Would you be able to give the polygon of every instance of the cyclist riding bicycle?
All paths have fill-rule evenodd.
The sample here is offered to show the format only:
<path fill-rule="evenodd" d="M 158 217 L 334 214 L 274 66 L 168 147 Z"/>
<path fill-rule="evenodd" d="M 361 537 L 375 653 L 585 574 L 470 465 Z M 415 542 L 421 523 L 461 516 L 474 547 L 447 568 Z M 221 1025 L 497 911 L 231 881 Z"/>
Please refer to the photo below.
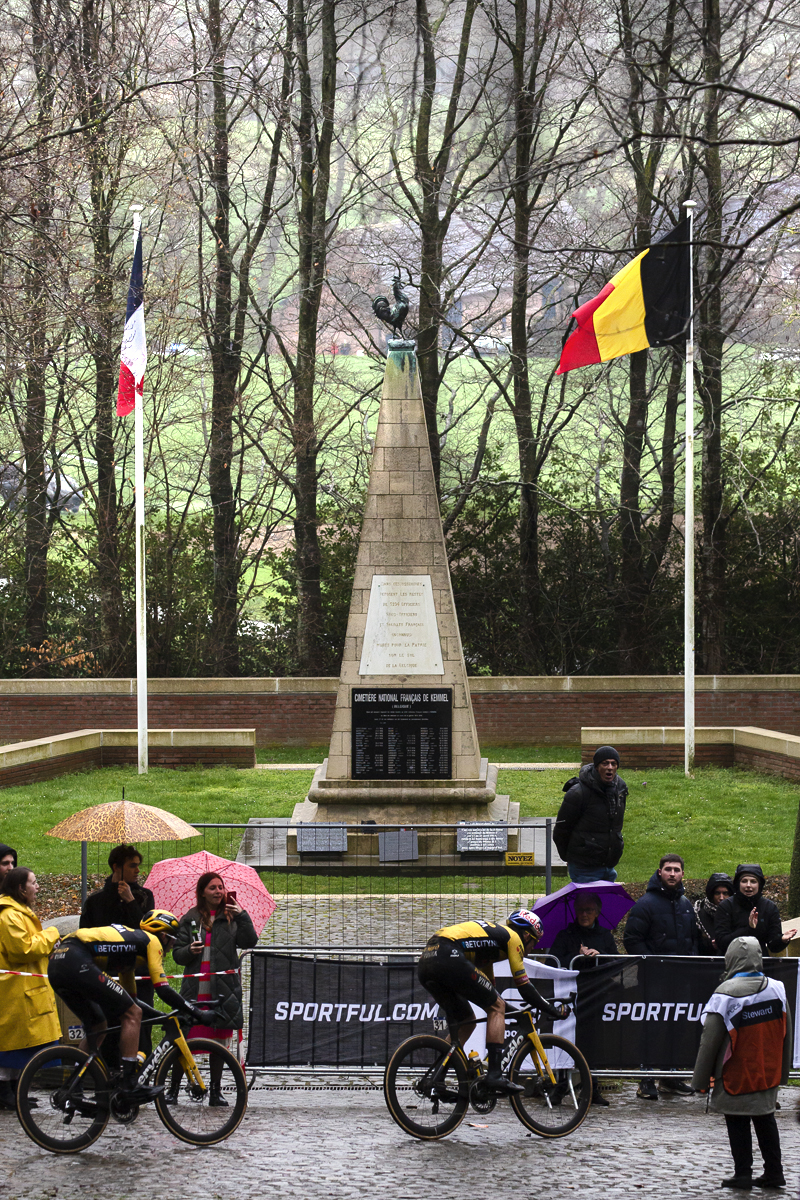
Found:
<path fill-rule="evenodd" d="M 501 1061 L 505 1034 L 505 1003 L 495 987 L 492 964 L 505 960 L 509 962 L 513 981 L 523 1000 L 554 1019 L 562 1019 L 568 1012 L 567 1006 L 546 1000 L 529 980 L 522 957 L 541 938 L 543 930 L 538 916 L 529 910 L 521 909 L 511 913 L 504 925 L 483 921 L 468 921 L 442 928 L 430 938 L 418 964 L 418 979 L 445 1012 L 451 1039 L 465 1045 L 475 1028 L 475 1018 L 470 1004 L 474 1004 L 487 1011 L 487 1033 L 488 1071 L 485 1084 L 497 1094 L 506 1095 L 525 1090 L 503 1074 Z"/>
<path fill-rule="evenodd" d="M 54 991 L 81 1021 L 86 1032 L 95 1031 L 101 1044 L 109 1022 L 120 1025 L 120 1047 L 122 1066 L 121 1089 L 129 1103 L 140 1104 L 156 1098 L 163 1090 L 163 1086 L 151 1087 L 137 1085 L 138 1049 L 142 1008 L 136 998 L 135 973 L 148 974 L 159 997 L 167 1004 L 189 1014 L 196 1023 L 211 1024 L 215 1018 L 213 1011 L 204 1010 L 186 1000 L 168 985 L 163 968 L 163 951 L 174 944 L 179 922 L 175 914 L 162 910 L 150 910 L 141 920 L 139 930 L 117 925 L 78 929 L 67 935 L 58 943 L 49 959 L 48 978 Z M 118 976 L 120 983 L 111 978 L 107 971 Z"/>

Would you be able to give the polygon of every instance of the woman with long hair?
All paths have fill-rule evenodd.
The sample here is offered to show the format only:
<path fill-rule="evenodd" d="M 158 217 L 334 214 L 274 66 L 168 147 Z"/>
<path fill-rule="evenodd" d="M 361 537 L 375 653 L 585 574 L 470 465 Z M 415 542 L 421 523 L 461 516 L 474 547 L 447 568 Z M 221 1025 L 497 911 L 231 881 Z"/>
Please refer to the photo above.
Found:
<path fill-rule="evenodd" d="M 204 1006 L 215 1006 L 225 1018 L 219 1027 L 196 1026 L 186 1036 L 210 1038 L 220 1041 L 238 1057 L 242 1029 L 244 1024 L 241 979 L 238 970 L 238 951 L 256 946 L 258 938 L 250 916 L 237 902 L 234 893 L 229 893 L 220 875 L 210 871 L 201 875 L 196 884 L 196 905 L 181 918 L 173 954 L 174 960 L 186 970 L 180 993 L 187 999 Z M 224 1106 L 228 1103 L 221 1095 L 220 1078 L 214 1079 L 214 1067 L 221 1071 L 222 1063 L 214 1059 L 212 1069 L 210 1105 Z M 181 1078 L 173 1075 L 166 1102 L 176 1102 Z M 230 974 L 219 974 L 227 971 L 237 972 Z"/>
<path fill-rule="evenodd" d="M 23 1067 L 38 1050 L 59 1040 L 61 1032 L 54 993 L 47 979 L 48 956 L 61 935 L 54 925 L 44 930 L 33 908 L 39 888 L 34 872 L 25 867 L 12 867 L 4 873 L 0 887 L 0 1109 L 14 1109 L 16 1082 Z M 26 972 L 18 975 L 6 972 Z"/>

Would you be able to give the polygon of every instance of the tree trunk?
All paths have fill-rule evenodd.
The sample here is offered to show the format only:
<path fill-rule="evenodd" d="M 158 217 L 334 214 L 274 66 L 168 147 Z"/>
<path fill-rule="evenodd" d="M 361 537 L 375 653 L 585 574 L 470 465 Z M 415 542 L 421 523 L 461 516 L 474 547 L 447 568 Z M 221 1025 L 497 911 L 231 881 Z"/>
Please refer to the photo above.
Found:
<path fill-rule="evenodd" d="M 706 140 L 704 152 L 704 172 L 706 177 L 707 203 L 704 238 L 707 243 L 704 254 L 705 270 L 700 308 L 699 339 L 702 374 L 700 389 L 703 406 L 702 527 L 699 607 L 700 619 L 699 672 L 707 674 L 722 674 L 726 668 L 725 633 L 725 567 L 728 518 L 723 512 L 724 486 L 722 443 L 722 362 L 723 344 L 721 277 L 724 203 L 720 149 L 718 145 L 720 93 L 718 87 L 721 69 L 721 29 L 719 0 L 704 0 L 704 78 L 706 82 L 704 132 Z"/>
<path fill-rule="evenodd" d="M 213 147 L 211 182 L 215 196 L 214 236 L 215 244 L 214 304 L 211 335 L 212 395 L 209 455 L 209 487 L 213 516 L 214 563 L 211 665 L 216 674 L 225 676 L 238 674 L 238 528 L 232 469 L 233 447 L 233 419 L 239 363 L 232 339 L 232 270 L 230 236 L 229 137 L 225 59 L 227 47 L 222 29 L 220 0 L 208 0 L 208 32 L 212 57 L 213 121 Z"/>
<path fill-rule="evenodd" d="M 326 266 L 328 232 L 327 214 L 336 81 L 337 44 L 334 20 L 336 0 L 323 0 L 321 19 L 322 72 L 320 114 L 314 113 L 313 80 L 308 51 L 308 21 L 306 0 L 296 0 L 295 27 L 300 94 L 300 117 L 297 129 L 300 146 L 300 206 L 298 227 L 300 294 L 297 355 L 294 385 L 293 434 L 295 462 L 295 515 L 294 522 L 298 608 L 297 638 L 298 668 L 302 675 L 319 675 L 328 668 L 323 659 L 323 618 L 317 508 L 318 484 L 318 442 L 315 417 L 315 394 L 318 321 Z"/>
<path fill-rule="evenodd" d="M 29 645 L 38 648 L 47 637 L 47 574 L 49 542 L 45 440 L 47 394 L 46 373 L 48 362 L 48 298 L 50 229 L 52 210 L 53 167 L 49 147 L 41 147 L 32 168 L 32 183 L 29 205 L 32 223 L 30 254 L 25 275 L 25 295 L 27 310 L 26 367 L 26 392 L 22 439 L 25 458 L 25 633 Z M 36 78 L 37 123 L 43 136 L 51 128 L 55 87 L 50 29 L 47 14 L 37 1 L 31 4 L 31 23 L 33 62 Z"/>
<path fill-rule="evenodd" d="M 651 668 L 646 647 L 646 602 L 649 589 L 643 575 L 643 548 L 641 542 L 642 525 L 640 505 L 641 463 L 648 412 L 648 389 L 647 380 L 648 350 L 643 350 L 631 355 L 629 366 L 629 406 L 623 442 L 623 462 L 620 481 L 620 523 L 621 551 L 618 577 L 620 589 L 619 605 L 620 629 L 618 640 L 620 674 L 643 674 Z"/>

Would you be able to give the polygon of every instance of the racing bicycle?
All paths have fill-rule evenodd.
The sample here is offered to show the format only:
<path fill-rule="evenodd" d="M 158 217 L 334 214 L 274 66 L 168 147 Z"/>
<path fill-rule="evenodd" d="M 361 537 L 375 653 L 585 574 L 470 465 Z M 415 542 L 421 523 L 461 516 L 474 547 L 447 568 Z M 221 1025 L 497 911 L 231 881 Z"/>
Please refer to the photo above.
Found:
<path fill-rule="evenodd" d="M 89 1053 L 75 1046 L 56 1045 L 44 1049 L 31 1059 L 20 1074 L 17 1089 L 17 1110 L 20 1122 L 30 1138 L 43 1149 L 62 1154 L 78 1152 L 93 1144 L 105 1130 L 110 1118 L 125 1126 L 135 1121 L 140 1105 L 131 1103 L 121 1091 L 121 1075 L 110 1072 L 97 1048 L 97 1036 L 88 1034 Z M 166 1014 L 148 1007 L 146 1011 L 157 1013 L 142 1025 L 161 1024 L 164 1028 L 164 1038 L 143 1061 L 137 1081 L 142 1084 L 167 1085 L 171 1079 L 175 1102 L 168 1105 L 165 1091 L 154 1100 L 157 1114 L 168 1130 L 181 1140 L 195 1146 L 211 1146 L 229 1137 L 240 1125 L 247 1107 L 247 1087 L 244 1072 L 236 1057 L 214 1039 L 184 1037 L 176 1009 Z M 211 1081 L 219 1079 L 225 1105 L 210 1105 Z"/>
<path fill-rule="evenodd" d="M 470 1106 L 481 1115 L 493 1111 L 499 1097 L 486 1086 L 486 1067 L 474 1051 L 468 1058 L 459 1042 L 451 1044 L 439 1036 L 422 1034 L 408 1038 L 396 1049 L 384 1071 L 384 1096 L 391 1116 L 406 1133 L 423 1140 L 437 1140 L 456 1130 Z M 511 1107 L 524 1126 L 541 1137 L 558 1138 L 573 1132 L 581 1125 L 591 1104 L 592 1078 L 583 1054 L 572 1042 L 555 1034 L 538 1034 L 531 1008 L 526 1006 L 506 1011 L 512 1034 L 504 1049 L 503 1068 L 511 1080 L 525 1089 L 509 1096 Z"/>

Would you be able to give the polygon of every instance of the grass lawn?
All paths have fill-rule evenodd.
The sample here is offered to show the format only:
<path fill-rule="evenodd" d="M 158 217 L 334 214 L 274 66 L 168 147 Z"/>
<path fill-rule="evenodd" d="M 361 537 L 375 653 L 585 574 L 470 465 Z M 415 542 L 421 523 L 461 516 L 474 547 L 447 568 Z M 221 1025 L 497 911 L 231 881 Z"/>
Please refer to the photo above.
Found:
<path fill-rule="evenodd" d="M 698 878 L 717 870 L 732 870 L 739 861 L 759 861 L 767 874 L 787 873 L 800 797 L 800 786 L 773 777 L 732 769 L 704 768 L 690 781 L 677 769 L 624 773 L 630 790 L 625 825 L 626 850 L 619 868 L 620 880 L 634 882 L 648 879 L 663 852 L 675 850 L 685 857 L 687 876 Z M 45 831 L 77 810 L 120 798 L 123 785 L 128 799 L 163 807 L 191 822 L 245 822 L 252 816 L 290 817 L 294 804 L 304 798 L 312 772 L 154 769 L 144 778 L 131 767 L 72 774 L 41 784 L 0 790 L 0 840 L 17 847 L 21 863 L 41 872 L 67 873 L 80 871 L 80 845 L 48 838 Z M 556 816 L 568 772 L 500 772 L 498 788 L 520 803 L 521 817 Z M 157 859 L 190 853 L 202 847 L 202 840 L 143 844 L 145 867 Z M 233 830 L 208 833 L 206 849 L 234 858 L 241 833 Z M 89 844 L 89 871 L 104 871 L 108 847 Z M 410 889 L 436 890 L 430 880 L 408 881 Z M 290 877 L 297 890 L 312 886 L 310 876 Z M 513 748 L 511 761 L 529 761 L 526 748 Z M 501 884 L 486 880 L 489 890 Z"/>
<path fill-rule="evenodd" d="M 581 746 L 577 743 L 560 745 L 540 744 L 505 746 L 481 745 L 481 754 L 492 762 L 580 762 Z M 329 743 L 293 747 L 284 745 L 257 748 L 257 763 L 321 763 L 328 753 Z"/>

